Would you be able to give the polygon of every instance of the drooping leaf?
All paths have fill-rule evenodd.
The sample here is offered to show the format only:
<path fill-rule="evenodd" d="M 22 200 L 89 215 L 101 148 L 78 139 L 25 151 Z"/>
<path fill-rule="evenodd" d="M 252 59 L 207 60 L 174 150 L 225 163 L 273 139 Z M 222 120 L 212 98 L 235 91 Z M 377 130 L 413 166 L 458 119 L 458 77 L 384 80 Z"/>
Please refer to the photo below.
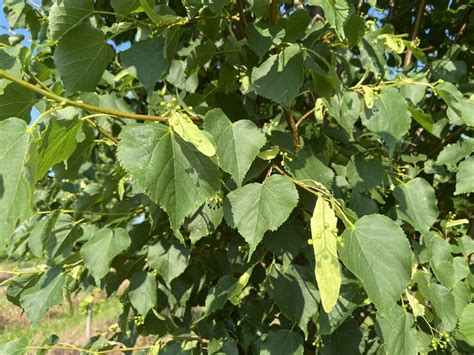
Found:
<path fill-rule="evenodd" d="M 76 137 L 77 133 L 81 127 L 82 121 L 78 119 L 68 120 L 70 119 L 52 118 L 49 122 L 47 129 L 42 132 L 38 149 L 39 157 L 37 178 L 38 180 L 42 179 L 49 169 L 56 164 L 66 160 L 69 158 L 76 148 L 77 144 Z"/>
<path fill-rule="evenodd" d="M 337 35 L 341 38 L 345 38 L 344 26 L 349 16 L 349 5 L 348 1 L 344 0 L 309 0 L 307 4 L 318 6 L 322 8 L 324 12 L 325 19 L 331 26 L 335 31 Z"/>
<path fill-rule="evenodd" d="M 205 301 L 205 315 L 207 316 L 223 308 L 236 284 L 236 279 L 229 275 L 226 275 L 219 279 L 216 285 L 210 289 Z"/>
<path fill-rule="evenodd" d="M 138 271 L 132 275 L 130 280 L 129 291 L 129 297 L 130 301 L 134 308 L 138 310 L 138 312 L 144 316 L 156 305 L 157 299 L 157 287 L 155 278 L 152 274 L 142 271 Z"/>
<path fill-rule="evenodd" d="M 54 267 L 42 276 L 33 287 L 29 288 L 22 293 L 20 297 L 20 302 L 23 309 L 24 309 L 33 329 L 43 319 L 50 307 L 63 303 L 63 292 L 62 288 L 66 279 L 66 275 L 58 268 Z"/>
<path fill-rule="evenodd" d="M 352 228 L 348 229 L 342 234 L 343 244 L 338 245 L 339 253 L 344 264 L 362 283 L 370 298 L 381 312 L 389 312 L 393 308 L 410 279 L 411 273 L 411 250 L 407 239 L 400 227 L 387 217 L 375 214 L 365 216 L 358 220 Z"/>
<path fill-rule="evenodd" d="M 291 265 L 286 269 L 276 266 L 272 271 L 268 279 L 268 292 L 274 302 L 282 313 L 288 318 L 299 325 L 300 329 L 304 332 L 307 337 L 308 333 L 308 323 L 312 316 L 317 313 L 320 302 L 319 294 L 314 283 L 314 277 L 310 270 L 297 265 Z"/>
<path fill-rule="evenodd" d="M 219 187 L 217 168 L 212 160 L 194 149 L 192 145 L 185 142 L 163 124 L 132 124 L 125 127 L 121 134 L 121 140 L 118 150 L 118 158 L 125 169 L 129 170 L 140 186 L 146 190 L 151 199 L 155 201 L 168 213 L 171 225 L 174 229 L 178 229 L 184 220 L 188 216 L 213 196 Z"/>
<path fill-rule="evenodd" d="M 474 192 L 474 178 L 473 180 L 474 172 L 474 157 L 470 157 L 470 158 L 466 160 L 461 162 L 458 166 L 458 171 L 456 175 L 456 187 L 455 194 L 471 193 Z"/>
<path fill-rule="evenodd" d="M 187 224 L 187 229 L 190 233 L 189 237 L 193 244 L 202 238 L 206 236 L 210 235 L 215 232 L 215 231 L 221 222 L 223 218 L 224 214 L 222 205 L 218 205 L 213 203 L 207 203 L 201 207 L 189 218 L 189 222 Z"/>
<path fill-rule="evenodd" d="M 157 271 L 158 273 L 165 281 L 169 285 L 171 281 L 183 273 L 187 266 L 189 259 L 189 250 L 181 244 L 162 241 L 150 246 L 148 253 L 148 261 L 151 267 Z"/>
<path fill-rule="evenodd" d="M 470 99 L 464 98 L 463 94 L 458 90 L 454 84 L 447 82 L 443 82 L 436 87 L 436 91 L 443 99 L 447 104 L 449 106 L 447 112 L 448 117 L 453 124 L 460 124 L 464 123 L 470 126 L 474 126 L 474 100 Z"/>
<path fill-rule="evenodd" d="M 22 338 L 18 338 L 11 340 L 4 344 L 0 346 L 0 355 L 23 355 L 27 351 L 29 343 L 28 339 L 25 337 L 20 337 Z"/>
<path fill-rule="evenodd" d="M 334 177 L 334 172 L 317 157 L 311 149 L 303 148 L 298 154 L 292 155 L 290 161 L 285 162 L 290 173 L 297 179 L 310 186 L 317 186 L 319 183 L 331 189 Z"/>
<path fill-rule="evenodd" d="M 392 151 L 394 146 L 410 129 L 411 117 L 408 108 L 408 104 L 398 91 L 392 88 L 388 88 L 381 91 L 379 95 L 375 98 L 373 108 L 368 111 L 367 117 L 363 117 L 362 123 L 371 131 L 378 134 L 387 143 Z"/>
<path fill-rule="evenodd" d="M 88 24 L 83 23 L 71 30 L 59 40 L 58 44 L 54 52 L 54 63 L 67 91 L 71 92 L 80 91 L 94 91 L 106 67 L 112 59 L 114 52 L 110 45 L 106 41 L 105 37 L 99 29 L 95 28 Z"/>
<path fill-rule="evenodd" d="M 344 91 L 343 93 L 332 97 L 330 100 L 325 100 L 325 106 L 327 107 L 329 115 L 335 119 L 343 128 L 347 133 L 352 140 L 353 138 L 353 132 L 354 126 L 358 119 L 360 115 L 361 105 L 360 99 L 356 93 Z"/>
<path fill-rule="evenodd" d="M 37 168 L 37 149 L 33 134 L 26 126 L 25 122 L 16 118 L 13 118 L 0 122 L 0 250 L 4 247 L 4 240 L 9 237 L 14 230 L 18 221 L 24 221 L 30 216 L 32 205 L 33 191 Z"/>
<path fill-rule="evenodd" d="M 268 333 L 265 339 L 261 344 L 260 349 L 260 354 L 265 355 L 282 354 L 303 355 L 304 349 L 303 344 L 303 340 L 300 335 L 292 331 L 285 329 L 278 330 L 273 330 Z"/>
<path fill-rule="evenodd" d="M 25 88 L 17 84 L 13 83 L 5 88 L 3 95 L 0 95 L 0 121 L 9 118 L 13 117 L 17 117 L 22 119 L 27 122 L 31 121 L 30 120 L 30 112 L 35 102 L 34 96 L 32 91 Z"/>
<path fill-rule="evenodd" d="M 28 244 L 29 248 L 33 255 L 37 257 L 42 256 L 45 242 L 52 233 L 57 220 L 60 214 L 58 209 L 49 215 L 44 217 L 41 221 L 36 224 L 30 234 L 28 240 Z"/>
<path fill-rule="evenodd" d="M 85 265 L 89 270 L 93 277 L 99 280 L 106 276 L 109 271 L 110 265 L 113 259 L 118 255 L 124 251 L 130 246 L 131 240 L 129 235 L 125 229 L 121 228 L 112 229 L 108 228 L 104 228 L 98 232 L 81 247 L 80 253 Z"/>
<path fill-rule="evenodd" d="M 329 313 L 335 305 L 339 296 L 339 292 L 341 283 L 341 274 L 337 250 L 337 218 L 329 203 L 320 197 L 317 201 L 311 220 L 311 226 L 312 242 L 315 259 L 315 273 L 322 304 L 326 313 Z"/>
<path fill-rule="evenodd" d="M 225 208 L 225 217 L 228 224 L 233 227 L 236 227 L 249 245 L 250 249 L 249 255 L 251 255 L 264 236 L 264 233 L 269 230 L 276 230 L 289 216 L 292 210 L 295 208 L 298 201 L 298 193 L 293 183 L 285 177 L 277 175 L 273 175 L 261 183 L 256 183 L 248 184 L 231 192 L 227 196 L 227 208 Z"/>
<path fill-rule="evenodd" d="M 122 14 L 129 14 L 136 10 L 140 7 L 140 1 L 138 0 L 111 0 L 111 5 L 113 8 L 115 12 Z"/>
<path fill-rule="evenodd" d="M 0 48 L 0 69 L 5 71 L 18 77 L 23 77 L 21 72 L 22 66 L 21 59 L 23 56 L 26 48 L 20 45 L 16 45 L 18 46 Z M 12 83 L 8 80 L 4 79 L 0 79 L 0 95 L 3 95 L 4 89 Z"/>
<path fill-rule="evenodd" d="M 471 346 L 474 346 L 474 303 L 471 303 L 464 308 L 460 317 L 459 324 L 459 331 L 466 340 Z"/>
<path fill-rule="evenodd" d="M 241 186 L 243 180 L 249 168 L 266 141 L 264 134 L 258 129 L 254 123 L 248 120 L 243 120 L 233 123 L 229 120 L 222 110 L 218 109 L 214 109 L 207 113 L 205 119 L 204 127 L 213 137 L 216 143 L 217 153 L 220 167 L 225 171 L 231 174 L 237 185 Z"/>
<path fill-rule="evenodd" d="M 397 211 L 400 218 L 408 222 L 417 230 L 423 233 L 427 233 L 436 220 L 439 214 L 435 192 L 431 185 L 424 178 L 416 178 L 409 181 L 408 183 L 397 186 L 393 193 L 399 204 Z"/>
<path fill-rule="evenodd" d="M 254 90 L 257 94 L 288 107 L 298 94 L 303 82 L 303 55 L 299 45 L 293 45 L 284 49 L 281 53 L 270 56 L 267 60 L 258 67 L 253 69 L 252 74 L 252 81 Z"/>
<path fill-rule="evenodd" d="M 164 55 L 164 41 L 158 38 L 156 39 L 148 39 L 134 43 L 132 46 L 121 54 L 121 58 L 128 71 L 132 73 L 144 86 L 147 91 L 152 92 L 157 81 L 161 79 L 168 69 L 169 64 Z"/>
<path fill-rule="evenodd" d="M 168 122 L 173 131 L 178 135 L 185 141 L 192 144 L 203 154 L 210 157 L 216 155 L 216 149 L 213 142 L 197 127 L 187 115 L 176 112 L 173 112 Z"/>
<path fill-rule="evenodd" d="M 414 316 L 401 307 L 397 305 L 389 312 L 377 318 L 377 325 L 380 327 L 384 343 L 384 350 L 389 354 L 394 354 L 413 355 L 417 354 L 416 339 L 414 324 Z"/>
<path fill-rule="evenodd" d="M 365 191 L 375 187 L 382 183 L 384 176 L 384 170 L 382 163 L 379 159 L 371 159 L 365 158 L 359 155 L 352 156 L 347 166 L 347 176 L 354 192 Z"/>
<path fill-rule="evenodd" d="M 51 39 L 56 40 L 64 35 L 88 18 L 94 12 L 93 0 L 56 0 L 51 8 L 49 15 L 49 31 Z"/>
<path fill-rule="evenodd" d="M 450 243 L 434 233 L 430 233 L 423 236 L 427 249 L 430 253 L 430 257 L 429 262 L 432 269 L 438 280 L 445 286 L 451 289 L 455 285 L 456 281 L 455 270 L 451 253 L 451 248 Z"/>

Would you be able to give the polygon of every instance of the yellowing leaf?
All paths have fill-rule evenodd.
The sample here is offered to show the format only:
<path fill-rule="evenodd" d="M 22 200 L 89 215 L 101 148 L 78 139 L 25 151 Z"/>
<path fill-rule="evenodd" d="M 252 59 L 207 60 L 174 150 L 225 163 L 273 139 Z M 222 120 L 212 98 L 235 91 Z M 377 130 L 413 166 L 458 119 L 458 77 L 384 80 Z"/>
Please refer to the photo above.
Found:
<path fill-rule="evenodd" d="M 202 153 L 207 156 L 213 156 L 216 154 L 216 150 L 214 144 L 186 115 L 174 112 L 173 112 L 171 117 L 168 121 L 169 125 L 173 130 L 177 134 L 184 140 L 192 144 Z"/>
<path fill-rule="evenodd" d="M 322 303 L 325 312 L 328 313 L 333 309 L 338 299 L 341 281 L 340 267 L 337 254 L 337 217 L 327 201 L 321 198 L 318 198 L 311 220 L 311 226 L 312 242 L 316 263 L 315 272 Z"/>

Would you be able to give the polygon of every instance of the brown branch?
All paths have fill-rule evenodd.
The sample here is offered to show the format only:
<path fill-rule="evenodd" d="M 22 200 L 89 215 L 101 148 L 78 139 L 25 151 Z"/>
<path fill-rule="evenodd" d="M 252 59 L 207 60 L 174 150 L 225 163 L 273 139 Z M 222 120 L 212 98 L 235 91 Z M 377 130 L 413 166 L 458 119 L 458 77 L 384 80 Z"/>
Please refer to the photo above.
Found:
<path fill-rule="evenodd" d="M 359 0 L 357 6 L 357 13 L 359 16 L 362 10 L 362 8 L 364 1 L 364 0 Z"/>
<path fill-rule="evenodd" d="M 273 25 L 277 25 L 278 19 L 278 5 L 276 0 L 272 0 L 272 1 L 270 5 L 270 24 Z"/>
<path fill-rule="evenodd" d="M 455 43 L 459 43 L 461 38 L 464 34 L 469 24 L 470 16 L 472 11 L 472 7 L 464 16 L 461 22 L 461 24 L 458 31 L 455 37 Z"/>
<path fill-rule="evenodd" d="M 426 0 L 420 0 L 415 21 L 414 28 L 411 37 L 412 44 L 414 42 L 418 35 L 421 25 L 422 20 L 424 13 L 426 2 Z M 407 67 L 411 64 L 412 56 L 412 51 L 408 50 L 405 56 L 404 60 L 403 67 Z"/>
<path fill-rule="evenodd" d="M 245 15 L 244 6 L 242 0 L 236 0 L 239 14 L 239 21 L 243 31 L 245 34 L 247 23 Z"/>
<path fill-rule="evenodd" d="M 285 109 L 284 110 L 284 114 L 286 118 L 288 126 L 290 130 L 292 138 L 294 142 L 296 152 L 298 152 L 300 148 L 300 138 L 298 133 L 298 129 L 295 122 L 292 112 Z"/>
<path fill-rule="evenodd" d="M 129 119 L 149 121 L 159 121 L 164 122 L 168 120 L 166 117 L 140 114 L 112 110 L 87 104 L 80 101 L 77 101 L 66 98 L 45 90 L 34 85 L 3 70 L 0 70 L 0 77 L 16 83 L 25 88 L 55 101 L 64 106 L 71 106 L 94 112 L 102 113 L 114 117 Z M 196 121 L 197 117 L 191 117 Z"/>

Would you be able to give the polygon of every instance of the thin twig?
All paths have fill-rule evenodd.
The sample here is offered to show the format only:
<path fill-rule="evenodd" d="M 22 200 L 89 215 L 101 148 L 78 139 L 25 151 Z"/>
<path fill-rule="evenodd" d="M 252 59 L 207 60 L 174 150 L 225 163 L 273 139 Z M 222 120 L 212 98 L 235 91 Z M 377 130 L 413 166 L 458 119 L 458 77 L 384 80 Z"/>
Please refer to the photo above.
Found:
<path fill-rule="evenodd" d="M 169 118 L 161 116 L 146 115 L 112 110 L 87 104 L 80 101 L 71 100 L 47 91 L 34 85 L 3 70 L 0 70 L 0 77 L 16 83 L 23 87 L 55 101 L 64 106 L 71 106 L 80 108 L 89 111 L 107 114 L 112 117 L 131 119 L 137 120 L 166 122 Z M 191 118 L 195 120 L 196 116 Z"/>
<path fill-rule="evenodd" d="M 244 35 L 245 33 L 246 27 L 247 25 L 244 8 L 242 0 L 237 0 L 237 6 L 239 14 L 239 22 L 242 28 Z"/>
<path fill-rule="evenodd" d="M 272 0 L 271 4 L 270 5 L 270 24 L 273 25 L 277 25 L 278 19 L 278 5 L 276 0 Z"/>
<path fill-rule="evenodd" d="M 298 129 L 295 122 L 292 112 L 285 109 L 284 110 L 284 114 L 286 118 L 288 126 L 290 130 L 291 135 L 294 142 L 296 152 L 298 152 L 300 148 L 300 138 L 298 133 Z"/>
<path fill-rule="evenodd" d="M 304 114 L 303 115 L 296 123 L 296 128 L 298 128 L 302 122 L 310 116 L 316 109 L 316 107 L 313 107 L 313 108 Z"/>
<path fill-rule="evenodd" d="M 426 2 L 426 0 L 420 0 L 415 21 L 414 27 L 413 31 L 411 35 L 411 42 L 414 43 L 418 35 L 424 13 Z M 404 59 L 403 67 L 408 67 L 411 63 L 412 56 L 412 52 L 409 48 Z"/>

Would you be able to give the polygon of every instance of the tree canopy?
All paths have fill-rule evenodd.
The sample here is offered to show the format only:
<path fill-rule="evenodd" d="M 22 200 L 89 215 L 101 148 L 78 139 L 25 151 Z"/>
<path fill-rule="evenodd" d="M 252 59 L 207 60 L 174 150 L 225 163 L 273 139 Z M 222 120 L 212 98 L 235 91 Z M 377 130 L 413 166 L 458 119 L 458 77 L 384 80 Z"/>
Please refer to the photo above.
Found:
<path fill-rule="evenodd" d="M 20 337 L 0 346 L 0 354 L 14 354 L 58 348 L 88 352 L 137 351 L 154 353 L 263 354 L 363 354 L 472 353 L 474 349 L 474 322 L 472 258 L 474 247 L 474 106 L 472 0 L 395 1 L 391 0 L 95 0 L 3 0 L 3 10 L 9 24 L 8 33 L 0 35 L 0 254 L 7 258 L 32 262 L 33 267 L 15 270 L 5 284 L 8 301 L 24 310 L 33 328 L 42 322 L 49 309 L 80 292 L 98 288 L 111 298 L 123 287 L 122 312 L 112 335 L 94 336 L 79 349 L 51 336 L 40 345 Z M 134 347 L 141 335 L 153 340 L 148 346 Z M 27 38 L 16 31 L 27 29 Z"/>

